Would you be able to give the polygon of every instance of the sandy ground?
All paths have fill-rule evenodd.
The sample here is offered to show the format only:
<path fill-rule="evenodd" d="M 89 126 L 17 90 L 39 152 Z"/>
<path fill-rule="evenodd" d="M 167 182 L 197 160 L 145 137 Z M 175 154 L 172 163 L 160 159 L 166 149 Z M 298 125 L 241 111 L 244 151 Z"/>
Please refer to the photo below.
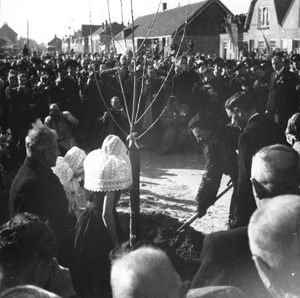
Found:
<path fill-rule="evenodd" d="M 161 213 L 177 219 L 183 223 L 196 213 L 196 203 L 194 199 L 204 171 L 205 161 L 203 155 L 197 155 L 193 152 L 161 156 L 142 148 L 140 152 L 141 160 L 140 187 L 140 212 L 161 212 Z M 202 218 L 195 221 L 191 226 L 196 230 L 204 234 L 227 229 L 227 223 L 229 206 L 232 190 L 229 190 L 224 196 L 217 201 L 215 205 L 210 207 L 206 215 Z M 122 195 L 120 205 L 117 212 L 128 212 L 124 206 L 128 206 L 128 196 Z M 224 188 L 229 180 L 228 176 L 223 176 L 220 191 Z"/>
<path fill-rule="evenodd" d="M 154 213 L 161 213 L 179 220 L 182 224 L 195 214 L 197 205 L 194 199 L 196 195 L 204 170 L 205 164 L 205 160 L 202 154 L 197 155 L 191 152 L 161 156 L 141 147 L 140 154 L 140 162 L 141 166 L 140 179 L 140 212 Z M 208 210 L 205 216 L 200 219 L 196 219 L 191 225 L 195 230 L 204 234 L 227 229 L 229 205 L 232 192 L 232 188 L 213 205 Z M 117 208 L 119 212 L 129 213 L 129 198 L 127 194 L 122 194 L 120 203 Z M 219 191 L 223 190 L 226 186 L 229 180 L 229 176 L 223 176 Z M 84 208 L 86 203 L 83 197 L 79 201 L 80 208 Z"/>

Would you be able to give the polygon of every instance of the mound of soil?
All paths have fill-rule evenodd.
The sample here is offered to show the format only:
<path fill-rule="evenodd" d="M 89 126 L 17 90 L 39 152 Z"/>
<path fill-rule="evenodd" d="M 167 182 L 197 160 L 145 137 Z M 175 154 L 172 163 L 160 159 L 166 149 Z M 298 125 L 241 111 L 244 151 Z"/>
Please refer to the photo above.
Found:
<path fill-rule="evenodd" d="M 182 224 L 179 220 L 158 212 L 142 212 L 140 215 L 140 223 L 141 237 L 140 241 L 146 244 L 149 244 L 164 250 L 170 258 L 177 271 L 183 280 L 192 280 L 200 265 L 200 255 L 202 248 L 204 235 L 201 233 L 190 227 L 179 233 L 177 231 Z M 129 214 L 124 212 L 119 212 L 119 217 L 121 221 L 123 230 L 129 240 Z"/>

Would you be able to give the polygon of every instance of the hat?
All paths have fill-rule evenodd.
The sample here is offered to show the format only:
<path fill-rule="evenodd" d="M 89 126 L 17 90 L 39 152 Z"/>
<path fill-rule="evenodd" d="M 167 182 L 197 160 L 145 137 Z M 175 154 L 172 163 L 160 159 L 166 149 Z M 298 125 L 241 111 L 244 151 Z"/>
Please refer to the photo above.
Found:
<path fill-rule="evenodd" d="M 73 172 L 69 165 L 64 159 L 63 157 L 59 156 L 57 159 L 55 167 L 52 167 L 52 169 L 54 173 L 59 179 L 62 185 L 66 185 L 71 180 L 73 176 Z"/>
<path fill-rule="evenodd" d="M 42 60 L 38 57 L 32 57 L 31 60 L 32 63 L 38 64 L 42 64 Z"/>
<path fill-rule="evenodd" d="M 83 163 L 86 157 L 86 155 L 84 151 L 76 146 L 75 146 L 68 150 L 64 157 L 64 159 L 69 165 L 73 172 L 74 173 L 83 168 Z"/>
<path fill-rule="evenodd" d="M 132 183 L 132 172 L 129 157 L 126 153 L 127 149 L 126 147 L 119 137 L 110 134 L 104 141 L 101 149 L 94 150 L 88 154 L 84 162 L 85 182 L 84 187 L 91 191 L 99 192 L 114 191 L 128 188 Z"/>
<path fill-rule="evenodd" d="M 66 68 L 71 67 L 79 67 L 79 65 L 77 61 L 75 60 L 70 60 L 65 63 Z"/>
<path fill-rule="evenodd" d="M 244 67 L 246 67 L 245 63 L 241 61 L 239 61 L 238 63 L 237 61 L 237 65 L 233 68 L 233 71 L 236 71 L 242 69 Z"/>
<path fill-rule="evenodd" d="M 215 65 L 216 64 L 221 65 L 225 62 L 224 61 L 221 57 L 215 57 L 213 60 L 213 64 Z"/>
<path fill-rule="evenodd" d="M 233 60 L 229 59 L 227 59 L 226 61 L 225 59 L 224 65 L 223 63 L 224 67 L 230 68 L 230 69 L 234 67 L 235 66 L 235 62 Z"/>

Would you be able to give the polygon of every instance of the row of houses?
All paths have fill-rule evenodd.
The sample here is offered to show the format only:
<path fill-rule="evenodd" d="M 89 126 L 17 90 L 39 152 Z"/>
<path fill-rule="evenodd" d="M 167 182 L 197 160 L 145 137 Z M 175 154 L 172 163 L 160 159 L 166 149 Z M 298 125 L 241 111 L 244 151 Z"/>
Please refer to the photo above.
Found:
<path fill-rule="evenodd" d="M 117 37 L 118 42 L 117 47 L 120 52 L 125 48 L 125 41 L 129 46 L 133 46 L 132 41 L 132 33 L 134 33 L 134 45 L 137 49 L 141 45 L 146 36 L 152 43 L 154 41 L 159 44 L 160 49 L 167 55 L 170 51 L 170 47 L 171 43 L 180 44 L 184 47 L 187 41 L 193 41 L 194 47 L 196 52 L 208 54 L 216 54 L 225 59 L 237 59 L 245 51 L 266 54 L 278 49 L 291 53 L 300 53 L 300 0 L 252 0 L 249 7 L 247 14 L 235 15 L 219 0 L 208 0 L 197 3 L 160 12 L 161 13 L 144 16 L 136 19 L 134 23 L 134 29 L 132 32 L 132 26 L 127 26 Z"/>
<path fill-rule="evenodd" d="M 171 53 L 173 45 L 181 46 L 184 51 L 188 42 L 193 44 L 194 50 L 201 53 L 218 55 L 225 59 L 237 59 L 245 51 L 255 51 L 263 54 L 279 48 L 284 51 L 296 53 L 300 53 L 300 0 L 252 0 L 247 13 L 236 16 L 219 0 L 207 0 L 167 10 L 167 4 L 163 2 L 163 9 L 157 13 L 139 17 L 134 22 L 134 26 L 130 24 L 124 28 L 122 24 L 114 23 L 110 25 L 106 23 L 98 26 L 83 25 L 79 32 L 63 41 L 62 46 L 63 52 L 72 49 L 84 52 L 98 52 L 104 50 L 109 51 L 111 47 L 112 35 L 115 39 L 114 46 L 118 53 L 122 53 L 134 47 L 140 52 L 146 47 L 155 47 L 158 51 L 167 55 Z"/>
<path fill-rule="evenodd" d="M 67 52 L 71 50 L 84 53 L 93 52 L 110 51 L 112 47 L 119 53 L 123 53 L 130 49 L 143 50 L 150 47 L 166 55 L 170 54 L 173 48 L 181 46 L 181 50 L 186 51 L 188 44 L 192 44 L 195 52 L 207 54 L 215 54 L 225 59 L 237 59 L 245 51 L 254 51 L 264 53 L 268 53 L 278 48 L 287 52 L 300 53 L 300 0 L 252 0 L 247 13 L 236 16 L 219 0 L 207 0 L 171 9 L 167 9 L 167 3 L 162 4 L 163 9 L 157 13 L 139 17 L 134 20 L 134 25 L 125 26 L 116 22 L 110 24 L 106 22 L 99 25 L 82 25 L 81 29 L 71 35 L 61 39 L 56 36 L 48 43 L 48 47 L 56 51 Z M 5 24 L 0 30 L 0 39 L 7 40 L 6 36 L 10 35 L 12 40 L 16 39 L 17 34 Z M 114 45 L 112 45 L 112 37 L 114 37 Z"/>

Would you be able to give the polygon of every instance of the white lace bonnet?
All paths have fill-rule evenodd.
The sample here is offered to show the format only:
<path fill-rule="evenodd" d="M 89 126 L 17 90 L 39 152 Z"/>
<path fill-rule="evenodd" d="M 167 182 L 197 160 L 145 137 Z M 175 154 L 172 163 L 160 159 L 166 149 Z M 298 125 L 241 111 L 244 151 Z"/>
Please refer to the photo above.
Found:
<path fill-rule="evenodd" d="M 88 154 L 84 162 L 85 181 L 84 186 L 87 189 L 93 191 L 114 191 L 128 188 L 132 183 L 132 172 L 130 160 L 127 154 L 127 149 L 123 142 L 116 135 L 108 135 L 104 141 L 101 149 L 94 150 Z"/>

